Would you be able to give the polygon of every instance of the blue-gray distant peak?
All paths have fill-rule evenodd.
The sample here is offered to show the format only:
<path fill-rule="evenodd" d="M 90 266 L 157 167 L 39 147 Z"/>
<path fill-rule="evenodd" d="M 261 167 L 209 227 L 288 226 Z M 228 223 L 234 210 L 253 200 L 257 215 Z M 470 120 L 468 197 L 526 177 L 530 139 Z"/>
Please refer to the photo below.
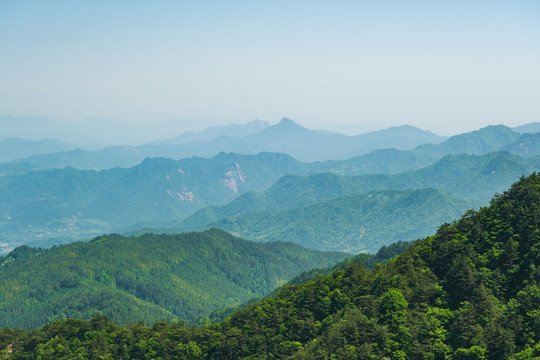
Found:
<path fill-rule="evenodd" d="M 276 127 L 286 129 L 307 129 L 303 127 L 302 127 L 292 120 L 288 118 L 284 117 L 279 123 L 274 126 Z"/>
<path fill-rule="evenodd" d="M 285 146 L 283 143 L 285 137 L 296 144 L 301 140 L 298 136 L 314 136 L 318 137 L 320 136 L 317 132 L 304 127 L 287 118 L 283 118 L 279 123 L 266 128 L 260 132 L 253 134 L 252 139 L 259 141 L 259 139 L 265 139 L 265 141 L 269 141 L 274 144 L 276 141 Z M 276 149 L 271 149 L 260 149 L 266 151 L 270 150 L 275 151 L 280 151 Z M 287 152 L 285 148 L 280 152 Z"/>
<path fill-rule="evenodd" d="M 540 122 L 532 122 L 534 123 L 530 123 L 515 127 L 511 128 L 513 130 L 520 133 L 529 133 L 531 134 L 540 133 Z"/>

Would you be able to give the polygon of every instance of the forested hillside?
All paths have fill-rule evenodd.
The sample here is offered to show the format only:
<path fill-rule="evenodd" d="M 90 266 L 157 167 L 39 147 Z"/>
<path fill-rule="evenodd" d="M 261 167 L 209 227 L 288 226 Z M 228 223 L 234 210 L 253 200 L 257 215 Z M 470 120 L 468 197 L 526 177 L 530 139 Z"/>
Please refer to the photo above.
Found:
<path fill-rule="evenodd" d="M 271 210 L 246 214 L 235 217 L 226 218 L 210 224 L 209 226 L 222 229 L 247 239 L 257 241 L 277 241 L 283 239 L 312 249 L 330 251 L 346 251 L 353 254 L 361 252 L 375 253 L 380 247 L 398 241 L 410 241 L 432 234 L 442 222 L 455 220 L 468 208 L 469 203 L 436 189 L 421 189 L 406 191 L 381 191 L 343 197 L 308 206 L 284 210 Z"/>
<path fill-rule="evenodd" d="M 60 317 L 88 318 L 100 311 L 122 324 L 130 321 L 191 320 L 210 315 L 212 311 L 240 304 L 252 298 L 264 296 L 280 285 L 302 272 L 317 267 L 332 265 L 346 257 L 345 253 L 325 253 L 308 250 L 297 245 L 282 242 L 261 244 L 239 239 L 219 230 L 210 230 L 203 233 L 189 233 L 178 235 L 162 235 L 148 234 L 137 237 L 125 237 L 118 235 L 105 235 L 86 243 L 81 242 L 55 247 L 47 250 L 35 249 L 24 246 L 16 249 L 8 255 L 0 258 L 0 327 L 9 326 L 28 328 L 37 327 Z"/>
<path fill-rule="evenodd" d="M 220 324 L 189 328 L 182 324 L 156 323 L 151 329 L 140 324 L 121 327 L 100 316 L 88 321 L 66 320 L 53 323 L 38 330 L 25 332 L 9 329 L 0 330 L 0 345 L 7 359 L 41 358 L 48 359 L 104 357 L 118 359 L 140 358 L 185 359 L 514 359 L 531 359 L 540 357 L 540 175 L 534 174 L 520 180 L 506 192 L 494 197 L 489 207 L 465 213 L 459 221 L 441 226 L 436 234 L 419 241 L 389 263 L 368 270 L 358 263 L 302 284 L 284 287 L 277 294 L 238 311 Z"/>
<path fill-rule="evenodd" d="M 117 168 L 103 171 L 79 170 L 71 168 L 33 172 L 16 176 L 0 176 L 0 228 L 5 242 L 19 244 L 35 240 L 43 241 L 38 245 L 48 246 L 47 239 L 57 239 L 64 242 L 96 236 L 108 232 L 117 232 L 143 221 L 153 223 L 182 218 L 203 207 L 226 203 L 245 191 L 266 189 L 286 173 L 304 173 L 303 164 L 287 155 L 264 153 L 254 155 L 222 154 L 210 159 L 190 158 L 177 161 L 162 158 L 148 159 L 136 166 L 128 169 Z"/>
<path fill-rule="evenodd" d="M 289 175 L 281 178 L 273 186 L 261 193 L 247 192 L 224 206 L 204 208 L 182 221 L 171 225 L 172 228 L 190 230 L 206 226 L 223 218 L 233 218 L 243 214 L 274 210 L 283 210 L 303 207 L 346 196 L 382 190 L 409 190 L 427 188 L 439 189 L 467 201 L 471 208 L 485 205 L 496 192 L 502 192 L 523 175 L 540 170 L 540 156 L 526 159 L 504 152 L 479 156 L 469 155 L 450 155 L 425 168 L 394 175 L 377 174 L 354 176 L 342 176 L 332 173 L 325 173 L 302 176 Z"/>

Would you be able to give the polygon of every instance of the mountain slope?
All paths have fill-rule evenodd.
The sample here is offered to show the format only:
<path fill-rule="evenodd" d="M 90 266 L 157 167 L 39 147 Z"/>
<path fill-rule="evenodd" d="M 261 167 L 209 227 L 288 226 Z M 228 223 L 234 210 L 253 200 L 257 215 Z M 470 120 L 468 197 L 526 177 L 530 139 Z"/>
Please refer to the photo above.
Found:
<path fill-rule="evenodd" d="M 71 168 L 32 172 L 21 175 L 0 176 L 0 230 L 3 236 L 0 242 L 0 248 L 8 249 L 15 245 L 34 241 L 33 246 L 50 246 L 52 240 L 62 242 L 91 237 L 104 233 L 129 231 L 136 227 L 165 227 L 208 206 L 224 205 L 246 192 L 265 190 L 286 174 L 307 175 L 322 171 L 341 171 L 343 163 L 303 163 L 283 154 L 262 153 L 255 155 L 221 154 L 210 159 L 190 158 L 177 161 L 159 158 L 146 160 L 133 168 L 125 169 L 117 168 L 99 172 L 78 170 Z M 231 217 L 248 212 L 299 207 L 343 196 L 378 190 L 408 190 L 432 187 L 471 201 L 472 206 L 485 204 L 495 191 L 501 191 L 520 176 L 539 169 L 540 158 L 523 159 L 506 153 L 479 156 L 453 155 L 422 169 L 395 175 L 366 175 L 358 177 L 341 177 L 333 174 L 313 175 L 308 178 L 287 175 L 264 194 L 243 197 L 221 209 L 206 210 L 180 224 L 173 224 L 176 229 L 195 229 L 225 217 Z"/>
<path fill-rule="evenodd" d="M 438 145 L 434 145 L 430 144 L 422 145 L 415 149 L 415 152 L 426 153 L 435 153 L 441 156 L 449 154 L 460 154 L 462 153 L 474 155 L 481 155 L 501 150 L 501 148 L 512 143 L 518 139 L 520 134 L 505 126 L 501 125 L 491 125 L 481 129 L 467 133 L 453 136 L 447 140 Z"/>
<path fill-rule="evenodd" d="M 349 136 L 306 129 L 288 119 L 284 119 L 278 124 L 270 126 L 259 132 L 242 137 L 221 136 L 210 140 L 176 144 L 132 146 L 115 146 L 93 151 L 79 150 L 43 155 L 38 155 L 20 159 L 13 163 L 0 164 L 0 173 L 12 173 L 14 164 L 25 163 L 29 165 L 17 169 L 21 172 L 31 168 L 45 169 L 71 167 L 82 169 L 107 169 L 118 166 L 127 167 L 136 165 L 147 157 L 163 157 L 179 159 L 195 155 L 206 157 L 211 157 L 222 151 L 251 154 L 263 151 L 284 152 L 304 161 L 327 160 L 311 164 L 319 172 L 325 171 L 351 175 L 382 173 L 393 174 L 408 170 L 417 169 L 432 164 L 448 154 L 466 153 L 479 155 L 498 150 L 513 143 L 521 135 L 504 126 L 491 126 L 469 133 L 454 136 L 440 143 L 444 139 L 419 129 L 406 126 L 396 127 L 355 136 Z M 424 144 L 413 150 L 402 149 L 412 149 L 419 144 Z M 348 159 L 338 161 L 329 159 Z"/>
<path fill-rule="evenodd" d="M 519 126 L 513 128 L 513 130 L 518 132 L 521 133 L 527 133 L 534 134 L 540 132 L 540 122 L 532 122 L 534 123 L 530 123 Z"/>
<path fill-rule="evenodd" d="M 503 150 L 526 158 L 535 156 L 540 155 L 540 133 L 536 133 L 534 134 L 524 134 L 515 142 L 504 147 Z"/>
<path fill-rule="evenodd" d="M 265 189 L 282 176 L 291 172 L 302 172 L 303 164 L 286 155 L 262 153 L 257 155 L 220 154 L 212 159 L 190 158 L 178 161 L 159 158 L 146 160 L 133 168 L 125 169 L 117 168 L 99 172 L 69 168 L 58 170 L 33 172 L 18 176 L 0 177 L 0 227 L 5 242 L 18 242 L 51 238 L 75 239 L 94 236 L 107 232 L 117 232 L 142 221 L 157 222 L 182 218 L 203 207 L 226 203 L 245 191 Z"/>
<path fill-rule="evenodd" d="M 9 138 L 0 141 L 0 162 L 5 162 L 14 160 L 20 158 L 27 157 L 38 154 L 55 153 L 55 152 L 66 151 L 74 149 L 76 146 L 68 143 L 52 139 L 46 139 L 35 141 L 18 138 Z"/>
<path fill-rule="evenodd" d="M 226 205 L 202 209 L 180 222 L 169 225 L 173 228 L 191 230 L 203 227 L 222 218 L 238 217 L 243 214 L 272 210 L 283 210 L 311 205 L 320 202 L 346 196 L 381 190 L 409 190 L 427 188 L 435 188 L 467 200 L 470 207 L 476 207 L 487 203 L 496 192 L 502 191 L 521 176 L 529 174 L 534 171 L 540 171 L 540 157 L 525 159 L 503 152 L 479 156 L 461 155 L 450 155 L 431 165 L 421 169 L 394 175 L 375 175 L 343 176 L 331 173 L 325 173 L 303 176 L 287 175 L 277 181 L 273 186 L 261 193 L 249 192 L 241 195 Z"/>
<path fill-rule="evenodd" d="M 446 139 L 428 131 L 421 130 L 413 126 L 405 125 L 392 127 L 387 129 L 370 132 L 365 134 L 357 135 L 353 137 L 360 146 L 348 153 L 343 154 L 340 158 L 345 159 L 369 153 L 378 149 L 414 150 L 418 145 L 427 144 L 437 145 L 446 141 Z"/>
<path fill-rule="evenodd" d="M 254 121 L 244 124 L 219 125 L 210 127 L 202 131 L 187 131 L 176 137 L 168 139 L 154 141 L 150 143 L 150 145 L 161 144 L 178 144 L 199 141 L 204 141 L 223 136 L 236 137 L 240 137 L 252 134 L 261 131 L 270 126 L 269 121 L 255 120 Z"/>
<path fill-rule="evenodd" d="M 114 235 L 103 236 L 86 243 L 75 243 L 44 250 L 21 247 L 0 260 L 0 288 L 4 289 L 0 294 L 0 326 L 35 327 L 58 318 L 67 317 L 87 318 L 100 311 L 119 322 L 185 319 L 190 320 L 209 315 L 212 311 L 222 307 L 237 305 L 253 297 L 261 297 L 301 272 L 323 265 L 327 266 L 345 258 L 345 254 L 316 252 L 288 243 L 259 244 L 240 239 L 218 230 L 210 230 L 203 233 L 191 233 L 173 236 L 148 234 L 131 238 Z"/>
<path fill-rule="evenodd" d="M 403 191 L 382 191 L 344 197 L 305 207 L 279 211 L 267 211 L 247 214 L 232 218 L 226 218 L 210 224 L 209 227 L 219 228 L 250 240 L 261 241 L 270 241 L 283 240 L 299 244 L 308 248 L 322 250 L 345 251 L 355 253 L 366 251 L 374 253 L 382 246 L 398 241 L 409 241 L 432 234 L 440 223 L 454 220 L 469 207 L 467 203 L 450 195 L 434 189 Z"/>
<path fill-rule="evenodd" d="M 13 359 L 72 356 L 78 353 L 115 358 L 141 358 L 145 357 L 212 359 L 464 359 L 532 359 L 540 356 L 540 270 L 540 175 L 534 174 L 515 183 L 505 194 L 495 196 L 490 206 L 475 212 L 467 212 L 459 221 L 441 226 L 435 235 L 419 241 L 393 260 L 370 271 L 355 263 L 344 269 L 299 285 L 286 286 L 274 295 L 239 310 L 219 325 L 188 328 L 182 324 L 157 323 L 151 328 L 141 326 L 119 327 L 101 316 L 87 322 L 70 320 L 54 323 L 34 332 L 24 332 L 7 329 L 0 331 L 0 347 L 10 351 Z"/>

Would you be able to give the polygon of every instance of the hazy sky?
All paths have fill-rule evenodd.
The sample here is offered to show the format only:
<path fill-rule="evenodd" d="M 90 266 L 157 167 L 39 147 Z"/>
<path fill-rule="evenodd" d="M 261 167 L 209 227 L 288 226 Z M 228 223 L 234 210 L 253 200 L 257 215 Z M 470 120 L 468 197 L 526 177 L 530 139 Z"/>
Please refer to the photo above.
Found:
<path fill-rule="evenodd" d="M 325 127 L 331 124 L 358 123 L 378 128 L 409 123 L 445 135 L 467 131 L 491 124 L 501 123 L 512 126 L 540 120 L 540 0 L 370 1 L 254 1 L 54 1 L 0 0 L 0 114 L 25 115 L 43 115 L 57 120 L 74 121 L 89 117 L 104 117 L 137 122 L 182 119 L 194 121 L 247 122 L 257 118 L 274 122 L 285 116 L 309 127 Z"/>

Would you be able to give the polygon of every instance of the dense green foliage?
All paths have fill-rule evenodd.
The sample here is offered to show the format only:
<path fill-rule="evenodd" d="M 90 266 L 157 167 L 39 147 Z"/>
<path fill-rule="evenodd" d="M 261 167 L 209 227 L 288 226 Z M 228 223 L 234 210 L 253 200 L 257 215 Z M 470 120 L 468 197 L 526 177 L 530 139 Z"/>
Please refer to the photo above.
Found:
<path fill-rule="evenodd" d="M 377 265 L 386 262 L 400 254 L 415 242 L 398 241 L 387 246 L 382 246 L 376 254 L 371 254 L 363 253 L 351 256 L 331 267 L 319 268 L 315 268 L 302 273 L 289 281 L 283 286 L 298 285 L 310 280 L 313 280 L 319 276 L 326 276 L 332 274 L 335 270 L 339 269 L 343 270 L 347 267 L 354 263 L 361 263 L 366 269 L 371 269 Z M 233 314 L 236 310 L 246 307 L 259 299 L 254 298 L 241 305 L 217 310 L 212 313 L 209 317 L 212 322 L 220 322 Z M 281 287 L 275 289 L 274 293 L 280 292 Z"/>
<path fill-rule="evenodd" d="M 74 358 L 107 359 L 394 359 L 534 359 L 540 355 L 540 176 L 534 174 L 522 179 L 503 194 L 495 197 L 489 207 L 465 213 L 459 221 L 441 226 L 435 235 L 421 240 L 390 262 L 368 270 L 358 263 L 302 284 L 283 287 L 275 296 L 264 299 L 236 312 L 221 324 L 190 328 L 182 324 L 156 323 L 151 329 L 140 324 L 121 327 L 100 316 L 89 321 L 69 320 L 55 322 L 35 331 L 0 330 L 0 349 L 4 349 L 4 359 L 70 359 Z"/>
<path fill-rule="evenodd" d="M 249 240 L 260 241 L 277 241 L 283 239 L 312 249 L 321 250 L 345 251 L 353 253 L 366 252 L 374 253 L 382 246 L 397 241 L 408 241 L 433 234 L 441 223 L 451 221 L 459 217 L 468 207 L 468 203 L 438 190 L 430 189 L 403 191 L 381 191 L 343 197 L 309 206 L 279 211 L 268 211 L 246 214 L 212 223 L 208 226 L 222 229 Z"/>
<path fill-rule="evenodd" d="M 313 280 L 318 276 L 326 276 L 331 274 L 336 270 L 340 269 L 342 270 L 354 263 L 361 263 L 367 269 L 373 269 L 378 264 L 386 263 L 391 259 L 402 253 L 415 243 L 413 242 L 399 241 L 388 245 L 384 245 L 374 254 L 362 253 L 349 257 L 333 266 L 325 268 L 315 268 L 307 271 L 291 279 L 285 286 L 294 284 L 299 285 L 309 280 Z"/>
<path fill-rule="evenodd" d="M 210 230 L 203 233 L 191 233 L 176 235 L 160 235 L 148 234 L 137 237 L 125 237 L 118 235 L 110 235 L 99 237 L 88 243 L 74 243 L 43 250 L 21 246 L 0 260 L 0 326 L 12 326 L 28 328 L 40 326 L 55 319 L 68 317 L 89 318 L 100 311 L 121 323 L 143 320 L 147 322 L 182 319 L 191 320 L 207 316 L 214 310 L 240 304 L 251 298 L 264 296 L 293 277 L 304 271 L 323 265 L 328 266 L 346 257 L 344 253 L 324 253 L 308 250 L 296 245 L 282 242 L 265 244 L 255 243 L 236 238 L 220 230 Z"/>

